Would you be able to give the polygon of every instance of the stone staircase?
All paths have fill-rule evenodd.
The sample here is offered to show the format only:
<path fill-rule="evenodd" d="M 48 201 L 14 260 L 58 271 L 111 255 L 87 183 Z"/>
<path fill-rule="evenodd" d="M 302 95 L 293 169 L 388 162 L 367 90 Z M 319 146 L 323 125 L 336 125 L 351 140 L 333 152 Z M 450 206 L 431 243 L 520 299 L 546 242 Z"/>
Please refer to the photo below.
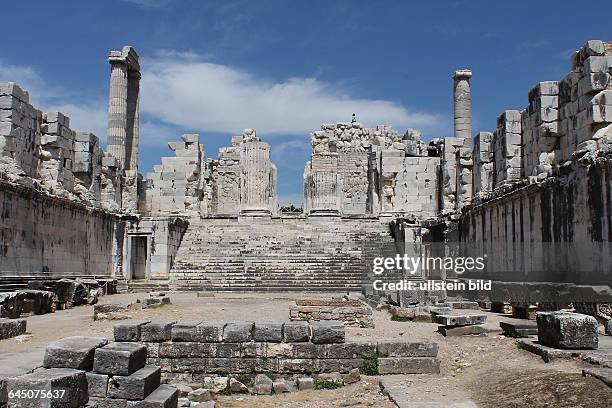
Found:
<path fill-rule="evenodd" d="M 360 291 L 363 284 L 367 283 L 370 266 L 368 259 L 379 254 L 383 245 L 393 243 L 387 220 L 368 219 L 309 218 L 286 217 L 282 218 L 191 219 L 174 262 L 171 272 L 170 288 L 178 290 L 252 291 Z"/>

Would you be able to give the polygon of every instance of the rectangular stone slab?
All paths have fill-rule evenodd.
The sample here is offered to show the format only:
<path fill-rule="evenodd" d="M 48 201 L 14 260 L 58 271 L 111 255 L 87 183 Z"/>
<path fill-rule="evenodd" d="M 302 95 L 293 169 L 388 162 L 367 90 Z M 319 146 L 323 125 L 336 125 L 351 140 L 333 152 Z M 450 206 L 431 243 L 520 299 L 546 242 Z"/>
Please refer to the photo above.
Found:
<path fill-rule="evenodd" d="M 225 342 L 234 343 L 247 342 L 252 340 L 252 334 L 254 323 L 252 322 L 230 322 L 225 325 L 223 332 L 223 341 Z"/>
<path fill-rule="evenodd" d="M 311 331 L 310 326 L 307 322 L 303 321 L 296 321 L 284 323 L 283 330 L 283 341 L 288 343 L 295 342 L 308 342 L 310 338 Z"/>
<path fill-rule="evenodd" d="M 533 323 L 522 323 L 504 322 L 500 322 L 500 327 L 505 334 L 512 336 L 520 336 L 537 335 L 538 331 L 537 324 Z"/>
<path fill-rule="evenodd" d="M 487 331 L 483 326 L 479 325 L 468 325 L 466 326 L 439 326 L 437 331 L 441 334 L 446 337 L 452 337 L 468 335 L 486 335 Z"/>
<path fill-rule="evenodd" d="M 253 332 L 253 337 L 255 342 L 268 342 L 279 343 L 282 341 L 282 337 L 283 323 L 256 323 Z"/>
<path fill-rule="evenodd" d="M 326 321 L 324 322 L 315 322 L 311 325 L 312 335 L 311 342 L 317 344 L 345 343 L 345 328 L 343 323 L 338 321 Z"/>
<path fill-rule="evenodd" d="M 179 392 L 175 387 L 168 385 L 161 385 L 146 398 L 142 401 L 136 403 L 132 407 L 141 408 L 176 408 L 178 405 L 178 396 Z"/>
<path fill-rule="evenodd" d="M 399 358 L 396 357 L 392 358 L 378 358 L 378 370 L 380 374 L 419 374 L 440 373 L 440 362 L 437 358 L 431 357 L 413 357 Z"/>
<path fill-rule="evenodd" d="M 94 357 L 94 353 L 97 348 L 105 346 L 108 342 L 107 338 L 97 337 L 92 337 L 74 336 L 62 339 L 49 344 L 46 348 L 43 365 L 46 368 L 71 368 L 83 370 L 89 370 L 93 367 Z"/>
<path fill-rule="evenodd" d="M 100 374 L 119 375 L 129 375 L 145 366 L 147 354 L 146 347 L 136 343 L 111 343 L 103 347 L 95 350 L 93 371 Z"/>
<path fill-rule="evenodd" d="M 140 322 L 136 323 L 123 323 L 114 325 L 113 329 L 114 333 L 114 340 L 117 342 L 134 342 L 141 341 L 141 330 L 142 326 L 150 322 Z"/>
<path fill-rule="evenodd" d="M 434 323 L 440 324 L 446 326 L 464 326 L 469 325 L 482 324 L 486 322 L 486 315 L 482 314 L 450 315 L 452 314 L 441 314 L 432 316 Z"/>
<path fill-rule="evenodd" d="M 113 398 L 118 398 L 130 400 L 143 400 L 160 385 L 161 375 L 161 371 L 159 367 L 153 366 L 147 366 L 127 376 L 114 376 L 110 379 L 108 389 L 108 397 Z"/>
<path fill-rule="evenodd" d="M 88 402 L 87 381 L 84 371 L 67 368 L 53 368 L 49 369 L 43 369 L 30 374 L 23 375 L 18 377 L 7 379 L 8 401 L 8 406 L 18 408 L 38 408 L 42 406 L 52 408 L 76 408 L 84 405 Z M 11 391 L 14 393 L 29 393 L 37 392 L 37 390 L 51 391 L 52 392 L 57 391 L 57 398 L 35 398 L 18 398 L 19 394 L 16 394 L 11 397 Z"/>
<path fill-rule="evenodd" d="M 160 342 L 169 341 L 171 338 L 171 329 L 175 322 L 151 322 L 141 326 L 141 332 L 140 337 L 141 341 L 146 342 Z"/>
<path fill-rule="evenodd" d="M 438 353 L 438 347 L 437 343 L 424 339 L 423 340 L 399 341 L 394 340 L 384 341 L 380 341 L 377 346 L 380 356 L 385 357 L 436 357 Z"/>

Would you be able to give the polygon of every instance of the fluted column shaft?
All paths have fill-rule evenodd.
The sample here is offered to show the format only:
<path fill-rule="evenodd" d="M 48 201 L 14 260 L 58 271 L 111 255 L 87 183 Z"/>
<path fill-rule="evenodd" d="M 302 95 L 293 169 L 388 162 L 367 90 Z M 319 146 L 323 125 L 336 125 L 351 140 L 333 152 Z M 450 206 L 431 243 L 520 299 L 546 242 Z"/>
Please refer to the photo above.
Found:
<path fill-rule="evenodd" d="M 338 173 L 331 171 L 313 171 L 308 176 L 308 181 L 310 193 L 310 213 L 335 213 L 339 212 L 339 192 Z"/>
<path fill-rule="evenodd" d="M 120 167 L 124 166 L 125 156 L 127 117 L 128 79 L 127 65 L 122 62 L 113 62 L 111 65 L 110 88 L 109 95 L 109 109 L 107 149 L 120 163 Z"/>
<path fill-rule="evenodd" d="M 258 212 L 270 214 L 270 175 L 271 171 L 270 150 L 270 146 L 266 143 L 259 141 L 248 141 L 242 143 L 241 147 L 240 162 L 242 170 L 241 185 L 240 193 L 241 197 L 240 203 L 241 213 L 251 213 Z"/>

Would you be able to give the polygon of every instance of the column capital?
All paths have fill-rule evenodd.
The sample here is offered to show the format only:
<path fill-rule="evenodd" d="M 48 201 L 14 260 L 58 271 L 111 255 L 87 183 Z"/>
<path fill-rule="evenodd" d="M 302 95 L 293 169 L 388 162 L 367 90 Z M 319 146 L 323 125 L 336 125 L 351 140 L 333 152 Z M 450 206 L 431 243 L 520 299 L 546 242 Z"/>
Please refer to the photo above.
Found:
<path fill-rule="evenodd" d="M 456 70 L 453 75 L 453 79 L 458 80 L 464 79 L 468 79 L 472 77 L 472 71 L 469 69 L 463 69 L 459 70 Z"/>
<path fill-rule="evenodd" d="M 108 60 L 111 65 L 118 64 L 125 64 L 130 71 L 140 71 L 139 59 L 139 55 L 132 46 L 124 46 L 121 51 L 112 51 L 109 53 Z"/>

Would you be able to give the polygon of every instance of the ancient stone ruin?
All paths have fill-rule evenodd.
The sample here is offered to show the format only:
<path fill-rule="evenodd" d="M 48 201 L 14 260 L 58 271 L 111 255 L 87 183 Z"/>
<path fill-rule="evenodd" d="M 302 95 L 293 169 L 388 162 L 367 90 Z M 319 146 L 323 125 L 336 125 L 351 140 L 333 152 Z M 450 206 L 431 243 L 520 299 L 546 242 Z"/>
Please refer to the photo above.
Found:
<path fill-rule="evenodd" d="M 47 345 L 43 369 L 0 380 L 0 406 L 21 407 L 24 402 L 6 389 L 66 388 L 60 406 L 176 407 L 179 403 L 214 406 L 213 388 L 230 393 L 281 394 L 292 388 L 302 390 L 332 383 L 354 384 L 365 367 L 376 367 L 376 374 L 440 374 L 437 344 L 426 339 L 347 341 L 347 331 L 374 329 L 374 312 L 390 309 L 393 322 L 435 322 L 442 337 L 486 336 L 489 312 L 507 312 L 526 324 L 502 322 L 502 331 L 519 339 L 520 348 L 541 355 L 546 361 L 577 356 L 612 369 L 600 353 L 600 334 L 612 332 L 611 248 L 612 226 L 612 42 L 590 40 L 573 54 L 571 71 L 561 80 L 539 82 L 527 93 L 526 107 L 501 111 L 494 129 L 472 131 L 471 69 L 453 72 L 454 136 L 423 135 L 418 129 L 396 130 L 386 123 L 369 127 L 357 121 L 324 124 L 310 134 L 311 155 L 303 170 L 303 212 L 287 214 L 278 209 L 277 173 L 265 135 L 248 128 L 219 150 L 217 158 L 205 157 L 205 135 L 185 134 L 167 144 L 172 152 L 143 177 L 138 168 L 140 67 L 138 53 L 130 45 L 109 54 L 110 84 L 106 151 L 99 137 L 83 129 L 72 129 L 69 116 L 61 112 L 43 112 L 32 106 L 28 92 L 14 82 L 0 83 L 0 209 L 2 214 L 0 276 L 0 340 L 26 334 L 26 317 L 98 302 L 98 296 L 119 292 L 198 291 L 203 299 L 225 292 L 278 292 L 295 294 L 296 303 L 282 313 L 287 322 L 131 321 L 114 326 L 114 343 L 99 337 L 67 338 Z M 410 254 L 419 257 L 486 257 L 485 268 L 420 267 L 415 275 L 399 268 L 381 275 L 373 270 L 375 259 Z M 94 308 L 94 322 L 118 318 L 129 306 L 109 303 Z M 360 300 L 308 299 L 306 292 L 361 293 Z M 143 297 L 143 309 L 171 306 L 168 296 Z M 247 373 L 255 376 L 250 391 L 239 379 Z M 185 382 L 208 382 L 210 387 L 186 389 Z M 609 381 L 611 373 L 591 370 L 587 374 Z M 489 281 L 490 286 L 464 287 L 471 280 Z M 430 286 L 433 281 L 453 281 L 451 288 Z M 401 289 L 396 282 L 416 285 L 414 290 Z"/>

